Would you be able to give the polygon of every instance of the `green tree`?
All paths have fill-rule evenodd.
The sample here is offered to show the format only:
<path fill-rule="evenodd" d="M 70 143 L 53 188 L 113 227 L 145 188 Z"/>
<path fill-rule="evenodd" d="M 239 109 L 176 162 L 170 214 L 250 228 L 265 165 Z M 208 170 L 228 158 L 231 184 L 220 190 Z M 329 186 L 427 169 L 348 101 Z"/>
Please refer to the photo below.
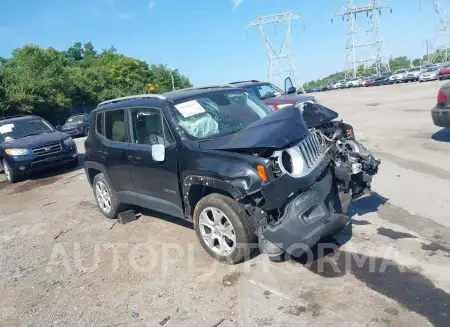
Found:
<path fill-rule="evenodd" d="M 95 107 L 98 102 L 115 97 L 147 92 L 150 90 L 161 93 L 172 89 L 172 76 L 176 88 L 184 88 L 192 86 L 188 78 L 180 74 L 177 69 L 170 69 L 162 64 L 149 66 L 145 61 L 139 60 L 119 54 L 115 48 L 111 47 L 98 53 L 90 41 L 84 44 L 77 42 L 65 51 L 58 51 L 52 48 L 43 49 L 36 45 L 27 45 L 21 48 L 13 50 L 11 58 L 0 58 L 0 109 L 5 111 L 9 114 L 24 113 L 31 113 L 43 116 L 53 122 L 63 119 L 71 112 L 81 112 L 87 109 Z"/>
<path fill-rule="evenodd" d="M 420 66 L 422 63 L 422 59 L 417 58 L 413 60 L 412 61 L 412 66 Z"/>
<path fill-rule="evenodd" d="M 409 68 L 411 67 L 411 61 L 408 57 L 404 56 L 399 56 L 401 57 L 391 58 L 389 61 L 389 63 L 391 70 L 396 70 L 400 69 Z"/>

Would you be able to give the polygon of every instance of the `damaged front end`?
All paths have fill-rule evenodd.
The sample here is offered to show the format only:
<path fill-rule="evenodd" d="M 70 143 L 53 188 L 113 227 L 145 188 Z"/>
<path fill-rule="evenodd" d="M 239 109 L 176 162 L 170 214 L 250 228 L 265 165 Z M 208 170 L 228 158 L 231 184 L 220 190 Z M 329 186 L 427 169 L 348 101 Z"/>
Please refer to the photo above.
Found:
<path fill-rule="evenodd" d="M 267 156 L 271 163 L 273 179 L 257 192 L 251 195 L 252 200 L 246 205 L 246 209 L 253 217 L 256 222 L 261 251 L 271 256 L 278 256 L 285 251 L 295 256 L 299 256 L 321 239 L 336 234 L 344 228 L 349 220 L 346 214 L 351 201 L 371 192 L 372 177 L 377 174 L 380 161 L 375 159 L 355 138 L 353 128 L 349 125 L 337 120 L 337 114 L 329 109 L 314 103 L 307 104 L 301 109 L 310 134 L 295 144 L 275 151 Z"/>

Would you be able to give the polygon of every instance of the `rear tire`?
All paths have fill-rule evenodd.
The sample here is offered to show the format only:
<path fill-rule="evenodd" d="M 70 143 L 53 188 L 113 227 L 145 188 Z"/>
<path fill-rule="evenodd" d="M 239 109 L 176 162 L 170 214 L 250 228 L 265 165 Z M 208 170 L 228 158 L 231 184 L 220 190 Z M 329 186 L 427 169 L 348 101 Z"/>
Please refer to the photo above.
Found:
<path fill-rule="evenodd" d="M 126 210 L 126 208 L 124 204 L 120 202 L 116 194 L 106 179 L 103 173 L 99 173 L 94 177 L 93 184 L 93 189 L 95 198 L 97 205 L 104 216 L 110 219 L 114 219 L 117 218 L 118 214 Z"/>
<path fill-rule="evenodd" d="M 200 243 L 207 253 L 219 261 L 229 264 L 236 264 L 249 257 L 254 247 L 252 245 L 256 243 L 256 239 L 255 230 L 250 217 L 237 203 L 235 200 L 221 194 L 213 193 L 201 199 L 197 204 L 194 211 L 194 223 L 196 234 Z"/>

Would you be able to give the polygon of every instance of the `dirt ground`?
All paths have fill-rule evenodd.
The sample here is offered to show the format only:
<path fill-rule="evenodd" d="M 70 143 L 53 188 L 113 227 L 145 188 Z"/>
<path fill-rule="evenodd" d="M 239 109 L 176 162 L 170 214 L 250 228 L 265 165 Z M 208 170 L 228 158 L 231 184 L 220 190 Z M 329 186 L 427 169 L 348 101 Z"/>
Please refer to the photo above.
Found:
<path fill-rule="evenodd" d="M 450 131 L 434 127 L 430 114 L 440 82 L 332 91 L 315 94 L 321 102 L 338 111 L 344 120 L 354 125 L 357 137 L 383 161 L 373 184 L 374 195 L 354 202 L 350 212 L 354 222 L 332 242 L 322 243 L 304 257 L 281 263 L 272 263 L 259 254 L 242 264 L 233 266 L 219 264 L 208 256 L 200 246 L 191 225 L 156 213 L 144 212 L 137 221 L 122 226 L 103 217 L 97 209 L 82 166 L 72 171 L 58 169 L 10 186 L 0 174 L 0 326 L 195 326 L 200 327 L 259 326 L 443 326 L 450 327 Z M 80 153 L 84 152 L 82 137 L 77 142 Z"/>

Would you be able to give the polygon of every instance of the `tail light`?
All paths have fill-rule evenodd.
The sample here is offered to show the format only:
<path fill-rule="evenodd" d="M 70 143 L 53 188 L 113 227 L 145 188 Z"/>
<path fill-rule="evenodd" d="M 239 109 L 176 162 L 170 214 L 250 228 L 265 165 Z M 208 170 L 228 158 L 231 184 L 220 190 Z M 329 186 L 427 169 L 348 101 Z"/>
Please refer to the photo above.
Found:
<path fill-rule="evenodd" d="M 448 97 L 446 93 L 444 91 L 440 90 L 439 91 L 437 97 L 437 101 L 438 105 L 440 103 L 446 103 L 448 99 Z"/>

